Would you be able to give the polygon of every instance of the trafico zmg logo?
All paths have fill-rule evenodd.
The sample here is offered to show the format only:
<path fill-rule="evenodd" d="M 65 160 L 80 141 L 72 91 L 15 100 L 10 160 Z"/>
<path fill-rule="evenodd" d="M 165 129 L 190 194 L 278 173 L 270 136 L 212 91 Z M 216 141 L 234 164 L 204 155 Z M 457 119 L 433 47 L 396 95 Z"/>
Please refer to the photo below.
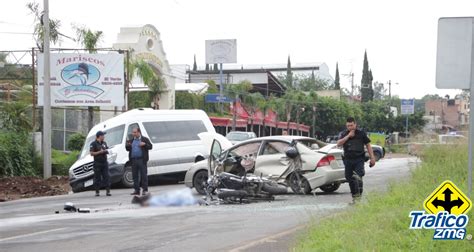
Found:
<path fill-rule="evenodd" d="M 463 240 L 466 236 L 466 227 L 469 221 L 469 217 L 465 214 L 472 208 L 472 203 L 469 198 L 465 196 L 463 192 L 452 182 L 447 180 L 445 181 L 428 196 L 424 203 L 424 209 L 427 211 L 411 211 L 409 217 L 411 218 L 410 229 L 434 229 L 434 234 L 433 239 L 438 240 Z"/>

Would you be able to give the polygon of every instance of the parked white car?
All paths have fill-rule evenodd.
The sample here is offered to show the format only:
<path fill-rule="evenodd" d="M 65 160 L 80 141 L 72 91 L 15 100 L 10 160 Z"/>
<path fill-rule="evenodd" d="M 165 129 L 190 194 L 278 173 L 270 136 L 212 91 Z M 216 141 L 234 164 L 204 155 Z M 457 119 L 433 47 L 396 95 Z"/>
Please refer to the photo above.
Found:
<path fill-rule="evenodd" d="M 236 144 L 247 140 L 252 139 L 257 137 L 255 133 L 254 132 L 236 131 L 232 131 L 226 134 L 226 138 L 233 144 Z"/>
<path fill-rule="evenodd" d="M 94 141 L 96 132 L 100 130 L 106 132 L 105 140 L 110 148 L 108 157 L 110 178 L 112 183 L 119 183 L 127 187 L 132 187 L 133 183 L 131 167 L 125 145 L 126 139 L 131 137 L 132 128 L 139 127 L 143 135 L 149 138 L 153 145 L 153 149 L 149 153 L 148 172 L 149 176 L 161 174 L 184 174 L 192 163 L 206 159 L 209 153 L 198 136 L 199 133 L 206 132 L 215 133 L 215 129 L 206 113 L 200 110 L 168 110 L 134 109 L 98 124 L 92 128 L 87 137 L 78 160 L 69 168 L 69 180 L 73 191 L 78 192 L 93 185 L 93 158 L 89 152 L 90 143 Z"/>
<path fill-rule="evenodd" d="M 337 190 L 342 182 L 345 182 L 344 171 L 344 165 L 342 161 L 342 150 L 331 149 L 330 153 L 319 150 L 319 145 L 323 143 L 309 137 L 289 136 L 272 136 L 248 140 L 232 146 L 229 140 L 220 137 L 216 137 L 222 146 L 228 146 L 228 148 L 224 147 L 221 156 L 223 160 L 230 160 L 224 166 L 225 172 L 231 172 L 239 170 L 236 166 L 240 163 L 232 161 L 245 156 L 255 156 L 255 161 L 254 174 L 263 176 L 285 184 L 292 183 L 289 179 L 291 174 L 281 178 L 280 177 L 288 167 L 288 159 L 285 152 L 293 140 L 298 141 L 297 148 L 303 161 L 303 165 L 302 169 L 304 178 L 304 183 L 307 183 L 305 193 L 309 193 L 318 188 L 326 192 L 333 192 Z M 201 194 L 205 194 L 205 188 L 208 177 L 208 160 L 203 160 L 192 165 L 185 175 L 185 183 L 189 188 L 194 188 Z M 206 140 L 209 154 L 212 141 Z"/>

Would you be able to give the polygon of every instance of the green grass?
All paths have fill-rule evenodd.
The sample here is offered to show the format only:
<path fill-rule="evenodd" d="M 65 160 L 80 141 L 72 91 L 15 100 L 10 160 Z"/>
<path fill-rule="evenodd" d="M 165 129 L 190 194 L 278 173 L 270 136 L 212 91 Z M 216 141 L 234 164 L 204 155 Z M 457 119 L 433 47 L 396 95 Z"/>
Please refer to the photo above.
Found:
<path fill-rule="evenodd" d="M 334 216 L 312 225 L 307 232 L 299 239 L 294 251 L 457 251 L 474 251 L 474 241 L 433 241 L 434 230 L 409 230 L 410 219 L 409 212 L 413 210 L 423 210 L 423 202 L 430 193 L 444 180 L 452 180 L 467 196 L 467 167 L 468 155 L 466 146 L 438 146 L 430 147 L 424 150 L 421 157 L 423 161 L 420 167 L 413 170 L 411 178 L 407 181 L 390 184 L 387 193 L 378 193 L 374 192 L 367 195 L 367 201 Z M 468 214 L 470 221 L 467 227 L 467 234 L 474 234 L 472 209 Z"/>

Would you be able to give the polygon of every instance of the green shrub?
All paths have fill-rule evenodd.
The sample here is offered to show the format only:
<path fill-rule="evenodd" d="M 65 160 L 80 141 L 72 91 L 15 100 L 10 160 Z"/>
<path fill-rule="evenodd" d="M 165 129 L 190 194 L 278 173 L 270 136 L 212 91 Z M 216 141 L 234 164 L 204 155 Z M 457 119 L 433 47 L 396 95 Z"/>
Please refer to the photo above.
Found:
<path fill-rule="evenodd" d="M 61 151 L 55 150 L 53 148 L 52 153 L 52 174 L 55 175 L 62 175 L 66 176 L 70 173 L 68 173 L 69 169 L 74 163 L 77 159 L 77 157 L 79 153 L 79 151 L 74 151 L 70 153 L 65 153 Z"/>
<path fill-rule="evenodd" d="M 74 133 L 76 134 L 71 135 L 69 139 L 67 144 L 68 150 L 73 151 L 80 151 L 82 148 L 84 144 L 86 138 L 87 137 L 82 134 L 78 133 Z"/>
<path fill-rule="evenodd" d="M 31 137 L 29 137 L 29 134 L 21 132 L 15 133 L 10 132 L 0 131 L 0 177 L 11 176 L 32 176 L 37 175 L 33 166 L 33 160 L 32 156 L 34 156 L 33 145 Z"/>

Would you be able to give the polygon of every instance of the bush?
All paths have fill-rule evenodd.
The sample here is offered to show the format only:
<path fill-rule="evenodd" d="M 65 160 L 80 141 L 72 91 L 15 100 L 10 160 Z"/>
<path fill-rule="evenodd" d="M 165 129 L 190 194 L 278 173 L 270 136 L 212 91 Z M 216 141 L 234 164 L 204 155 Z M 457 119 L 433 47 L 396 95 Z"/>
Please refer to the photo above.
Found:
<path fill-rule="evenodd" d="M 84 144 L 86 137 L 82 134 L 78 133 L 74 133 L 76 134 L 71 135 L 68 141 L 67 146 L 68 150 L 75 151 L 80 151 L 82 148 Z"/>
<path fill-rule="evenodd" d="M 69 173 L 69 169 L 74 163 L 77 159 L 77 155 L 81 152 L 77 151 L 74 151 L 70 153 L 65 153 L 61 151 L 55 150 L 53 148 L 52 153 L 52 174 L 55 175 L 62 175 L 67 176 Z"/>
<path fill-rule="evenodd" d="M 32 176 L 37 175 L 33 166 L 32 157 L 34 153 L 32 140 L 27 133 L 19 132 L 20 133 L 15 133 L 0 131 L 0 177 L 11 176 Z"/>

